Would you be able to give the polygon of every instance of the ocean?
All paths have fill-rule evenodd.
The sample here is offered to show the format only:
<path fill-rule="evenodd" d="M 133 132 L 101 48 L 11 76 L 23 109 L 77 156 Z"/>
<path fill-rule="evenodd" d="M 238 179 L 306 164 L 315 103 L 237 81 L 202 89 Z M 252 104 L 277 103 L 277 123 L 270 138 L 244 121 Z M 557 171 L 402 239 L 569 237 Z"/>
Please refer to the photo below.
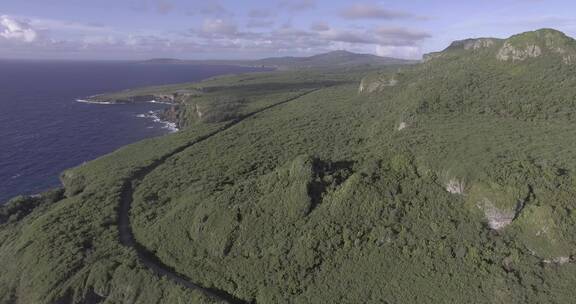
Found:
<path fill-rule="evenodd" d="M 163 109 L 166 105 L 146 103 L 138 104 L 107 105 L 83 103 L 75 101 L 91 95 L 137 87 L 196 81 L 223 74 L 258 71 L 254 68 L 218 66 L 201 66 L 166 64 L 146 64 L 131 62 L 0 61 L 0 205 L 16 195 L 38 193 L 60 185 L 58 176 L 64 170 L 113 151 L 120 147 L 140 140 L 173 132 L 173 126 L 157 119 L 147 113 Z"/>

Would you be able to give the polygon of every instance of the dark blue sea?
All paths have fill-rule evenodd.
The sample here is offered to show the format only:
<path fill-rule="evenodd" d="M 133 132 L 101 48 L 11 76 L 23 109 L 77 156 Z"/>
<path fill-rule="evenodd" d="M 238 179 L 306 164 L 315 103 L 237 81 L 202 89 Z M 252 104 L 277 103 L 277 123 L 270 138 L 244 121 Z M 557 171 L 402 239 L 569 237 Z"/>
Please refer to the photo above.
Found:
<path fill-rule="evenodd" d="M 171 131 L 166 124 L 141 115 L 149 112 L 162 109 L 165 105 L 153 104 L 118 105 L 106 105 L 79 103 L 77 99 L 101 93 L 144 86 L 196 81 L 222 74 L 248 72 L 257 69 L 236 67 L 157 64 L 144 64 L 132 62 L 55 62 L 33 61 L 0 61 L 0 205 L 18 194 L 34 194 L 60 185 L 58 176 L 64 170 L 113 151 L 120 147 L 146 138 L 163 135 Z"/>

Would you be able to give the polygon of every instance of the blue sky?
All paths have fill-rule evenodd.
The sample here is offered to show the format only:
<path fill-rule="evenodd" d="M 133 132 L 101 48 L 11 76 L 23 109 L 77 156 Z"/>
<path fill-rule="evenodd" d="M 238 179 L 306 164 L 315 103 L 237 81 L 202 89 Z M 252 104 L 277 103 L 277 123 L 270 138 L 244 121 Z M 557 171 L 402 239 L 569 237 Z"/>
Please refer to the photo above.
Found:
<path fill-rule="evenodd" d="M 0 7 L 0 58 L 69 59 L 143 59 L 161 57 L 192 59 L 244 59 L 291 55 L 302 56 L 340 49 L 386 56 L 417 59 L 424 53 L 444 49 L 451 41 L 472 37 L 507 37 L 516 33 L 546 27 L 556 28 L 571 36 L 576 35 L 575 1 L 518 0 L 434 1 L 414 0 L 410 1 L 300 0 L 210 0 L 202 1 L 190 0 L 2 0 Z"/>

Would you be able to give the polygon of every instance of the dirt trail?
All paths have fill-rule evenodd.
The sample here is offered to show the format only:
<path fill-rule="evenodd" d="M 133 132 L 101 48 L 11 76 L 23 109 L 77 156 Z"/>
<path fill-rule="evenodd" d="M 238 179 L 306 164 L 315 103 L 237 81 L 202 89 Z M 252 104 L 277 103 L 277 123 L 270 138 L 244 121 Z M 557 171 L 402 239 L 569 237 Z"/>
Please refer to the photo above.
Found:
<path fill-rule="evenodd" d="M 130 222 L 130 212 L 136 185 L 140 181 L 170 158 L 197 144 L 202 142 L 218 134 L 231 128 L 245 120 L 267 110 L 298 99 L 304 96 L 320 90 L 320 88 L 318 88 L 263 108 L 243 116 L 232 121 L 218 129 L 180 147 L 158 159 L 148 166 L 140 169 L 136 172 L 124 182 L 122 189 L 118 214 L 119 221 L 118 225 L 120 241 L 122 245 L 133 248 L 136 251 L 139 261 L 157 275 L 165 277 L 187 288 L 199 291 L 212 298 L 234 304 L 241 304 L 256 303 L 239 299 L 223 290 L 216 289 L 203 286 L 196 283 L 191 279 L 179 273 L 169 266 L 161 262 L 154 254 L 135 239 Z"/>

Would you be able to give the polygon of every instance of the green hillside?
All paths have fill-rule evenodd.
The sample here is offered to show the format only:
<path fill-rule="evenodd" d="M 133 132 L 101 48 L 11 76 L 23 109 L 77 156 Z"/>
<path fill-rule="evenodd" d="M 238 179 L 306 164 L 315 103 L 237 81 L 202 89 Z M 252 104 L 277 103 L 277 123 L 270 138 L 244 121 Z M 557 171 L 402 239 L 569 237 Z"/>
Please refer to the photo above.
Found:
<path fill-rule="evenodd" d="M 540 30 L 502 39 L 481 38 L 455 42 L 444 51 L 428 55 L 423 63 L 398 67 L 271 72 L 219 77 L 199 83 L 147 88 L 100 96 L 101 100 L 134 101 L 163 96 L 174 105 L 169 115 L 183 128 L 180 132 L 131 145 L 61 174 L 64 190 L 55 190 L 38 197 L 17 197 L 0 210 L 0 303 L 571 303 L 576 296 L 576 175 L 576 68 L 574 40 L 554 30 Z"/>

